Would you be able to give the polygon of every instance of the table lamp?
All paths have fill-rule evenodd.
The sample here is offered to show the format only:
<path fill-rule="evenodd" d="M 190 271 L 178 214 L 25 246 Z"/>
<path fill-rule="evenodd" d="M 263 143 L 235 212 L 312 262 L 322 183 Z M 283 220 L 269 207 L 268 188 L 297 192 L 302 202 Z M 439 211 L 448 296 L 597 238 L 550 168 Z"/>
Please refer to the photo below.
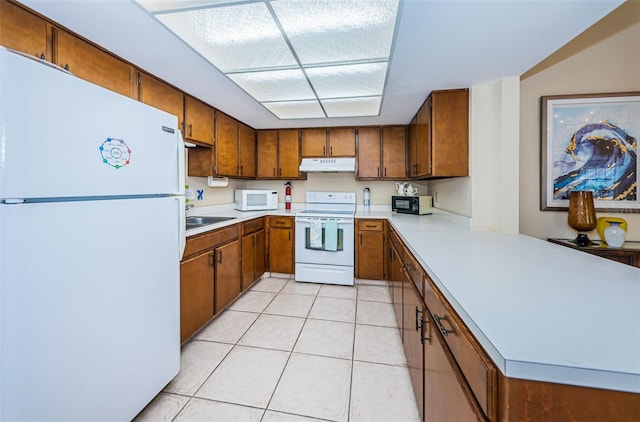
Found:
<path fill-rule="evenodd" d="M 572 242 L 579 246 L 587 246 L 595 244 L 588 237 L 586 233 L 596 228 L 597 223 L 593 198 L 593 193 L 590 191 L 571 191 L 570 195 L 568 217 L 568 224 L 574 229 L 578 231 L 578 236 Z"/>

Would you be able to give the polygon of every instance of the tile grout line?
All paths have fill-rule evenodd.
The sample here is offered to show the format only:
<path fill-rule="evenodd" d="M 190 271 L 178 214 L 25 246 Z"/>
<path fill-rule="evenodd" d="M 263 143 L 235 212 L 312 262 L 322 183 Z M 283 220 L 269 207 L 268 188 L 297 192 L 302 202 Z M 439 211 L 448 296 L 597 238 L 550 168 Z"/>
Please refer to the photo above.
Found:
<path fill-rule="evenodd" d="M 270 396 L 261 418 L 261 422 L 263 420 L 274 396 L 277 389 L 281 381 L 285 371 L 290 361 L 293 354 L 293 351 L 299 340 L 301 334 L 307 321 L 312 308 L 316 301 L 321 287 L 320 287 L 316 293 L 313 301 L 308 311 L 301 328 L 292 347 L 286 362 Z M 284 285 L 283 287 L 278 294 L 279 295 L 284 288 Z M 292 277 L 291 281 L 292 280 L 296 281 Z M 289 283 L 288 281 L 285 286 Z"/>

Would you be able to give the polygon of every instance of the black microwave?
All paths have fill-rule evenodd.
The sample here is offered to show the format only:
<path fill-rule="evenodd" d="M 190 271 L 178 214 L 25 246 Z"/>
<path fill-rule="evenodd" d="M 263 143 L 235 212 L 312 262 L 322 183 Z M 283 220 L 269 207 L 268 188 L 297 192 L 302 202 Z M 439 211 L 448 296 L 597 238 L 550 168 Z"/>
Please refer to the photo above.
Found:
<path fill-rule="evenodd" d="M 420 215 L 431 214 L 432 212 L 432 196 L 392 196 L 391 204 L 392 206 L 392 211 L 395 211 L 399 213 L 403 213 Z"/>

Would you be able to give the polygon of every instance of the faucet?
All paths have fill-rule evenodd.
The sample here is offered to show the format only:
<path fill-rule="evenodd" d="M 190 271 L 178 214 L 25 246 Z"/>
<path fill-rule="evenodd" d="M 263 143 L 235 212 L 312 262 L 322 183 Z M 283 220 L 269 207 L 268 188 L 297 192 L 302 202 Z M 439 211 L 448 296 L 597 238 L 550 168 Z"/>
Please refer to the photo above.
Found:
<path fill-rule="evenodd" d="M 185 210 L 187 211 L 195 206 L 193 205 L 195 204 L 190 203 L 186 203 L 185 206 Z"/>

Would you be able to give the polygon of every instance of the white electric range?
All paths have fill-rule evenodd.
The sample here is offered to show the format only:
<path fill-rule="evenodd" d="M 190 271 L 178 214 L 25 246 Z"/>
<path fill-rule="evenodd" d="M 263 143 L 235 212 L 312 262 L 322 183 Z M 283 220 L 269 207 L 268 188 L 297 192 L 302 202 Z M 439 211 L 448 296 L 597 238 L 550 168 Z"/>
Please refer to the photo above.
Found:
<path fill-rule="evenodd" d="M 356 194 L 352 192 L 307 192 L 305 210 L 297 213 L 295 219 L 295 280 L 299 282 L 309 282 L 344 285 L 354 285 L 354 242 L 355 236 L 354 223 L 356 207 Z"/>

